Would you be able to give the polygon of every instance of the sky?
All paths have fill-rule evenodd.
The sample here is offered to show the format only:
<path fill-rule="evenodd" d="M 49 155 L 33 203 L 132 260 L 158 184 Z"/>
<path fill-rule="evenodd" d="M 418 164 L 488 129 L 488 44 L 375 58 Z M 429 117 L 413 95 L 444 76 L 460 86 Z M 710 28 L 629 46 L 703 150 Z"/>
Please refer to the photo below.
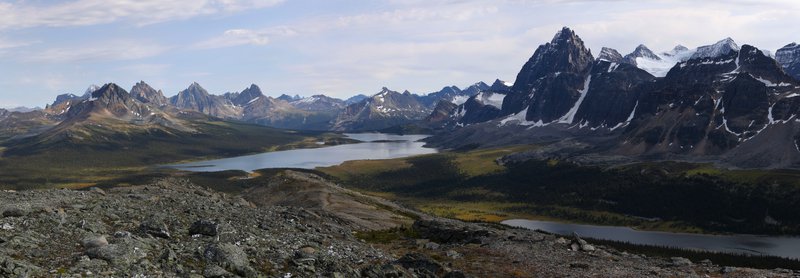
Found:
<path fill-rule="evenodd" d="M 692 48 L 730 37 L 740 44 L 747 44 L 773 51 L 800 38 L 797 21 L 800 11 L 800 0 L 669 1 L 507 0 L 482 1 L 460 0 L 232 0 L 24 0 L 12 1 L 0 0 L 0 107 L 43 106 L 62 93 L 82 94 L 89 85 L 113 82 L 129 89 L 141 79 L 170 97 L 196 81 L 214 95 L 243 90 L 252 83 L 259 85 L 266 95 L 295 94 L 306 96 L 320 93 L 341 98 L 361 93 L 374 95 L 384 87 L 399 91 L 408 90 L 415 93 L 429 93 L 450 85 L 464 87 L 479 81 L 490 83 L 496 79 L 513 81 L 521 67 L 539 45 L 549 41 L 562 26 L 572 27 L 596 56 L 602 46 L 613 47 L 624 55 L 643 43 L 656 52 L 668 50 L 679 44 Z"/>

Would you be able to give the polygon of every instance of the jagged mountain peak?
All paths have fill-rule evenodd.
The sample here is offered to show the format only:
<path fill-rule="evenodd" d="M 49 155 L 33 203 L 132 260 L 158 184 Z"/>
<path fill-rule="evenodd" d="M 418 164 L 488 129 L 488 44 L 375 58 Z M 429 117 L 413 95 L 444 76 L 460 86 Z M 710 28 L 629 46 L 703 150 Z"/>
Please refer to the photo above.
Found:
<path fill-rule="evenodd" d="M 97 90 L 92 93 L 92 99 L 98 99 L 111 96 L 121 96 L 119 97 L 131 96 L 128 92 L 116 84 L 114 83 L 108 83 L 103 86 Z"/>
<path fill-rule="evenodd" d="M 101 87 L 95 84 L 91 84 L 85 91 L 83 97 L 87 98 L 91 97 L 92 93 L 97 90 Z"/>
<path fill-rule="evenodd" d="M 510 89 L 513 84 L 509 82 L 503 81 L 499 79 L 496 79 L 492 84 L 489 89 L 489 90 L 493 91 L 502 92 L 506 92 Z"/>
<path fill-rule="evenodd" d="M 205 91 L 205 89 L 197 82 L 192 82 L 187 89 L 192 90 L 200 90 Z"/>
<path fill-rule="evenodd" d="M 239 93 L 234 95 L 235 97 L 230 101 L 235 105 L 240 106 L 244 106 L 252 103 L 258 99 L 264 96 L 260 88 L 256 84 L 252 84 L 247 88 Z"/>
<path fill-rule="evenodd" d="M 644 58 L 658 61 L 662 60 L 661 58 L 652 51 L 646 46 L 643 44 L 641 44 L 637 46 L 633 52 L 625 56 L 625 59 L 635 60 L 637 58 Z"/>
<path fill-rule="evenodd" d="M 480 81 L 475 83 L 471 85 L 470 86 L 470 87 L 474 87 L 482 90 L 486 90 L 490 88 L 490 86 L 484 82 L 482 81 Z"/>
<path fill-rule="evenodd" d="M 131 96 L 140 101 L 144 103 L 151 103 L 158 106 L 166 105 L 169 102 L 160 90 L 157 91 L 149 85 L 143 81 L 140 81 L 133 86 L 130 92 Z"/>
<path fill-rule="evenodd" d="M 375 96 L 384 95 L 392 93 L 400 93 L 396 91 L 394 91 L 386 87 L 382 87 L 381 91 L 380 91 L 373 96 Z"/>
<path fill-rule="evenodd" d="M 678 52 L 679 51 L 685 51 L 689 50 L 688 48 L 684 46 L 679 44 L 674 47 L 672 51 Z"/>
<path fill-rule="evenodd" d="M 670 57 L 679 56 L 685 56 L 682 54 L 691 52 L 692 51 L 688 48 L 684 46 L 679 44 L 680 45 L 675 46 L 672 50 L 665 52 L 662 53 L 662 55 Z"/>
<path fill-rule="evenodd" d="M 572 30 L 568 27 L 565 26 L 560 30 L 556 33 L 551 41 L 552 44 L 558 44 L 561 42 L 567 42 L 572 41 L 576 39 L 580 39 L 573 30 Z"/>
<path fill-rule="evenodd" d="M 538 47 L 530 59 L 527 61 L 518 75 L 514 84 L 515 90 L 525 91 L 535 81 L 544 76 L 558 72 L 585 73 L 590 67 L 594 59 L 590 51 L 585 46 L 582 40 L 570 29 L 566 27 L 558 32 L 551 43 L 547 43 Z"/>
<path fill-rule="evenodd" d="M 599 55 L 598 56 L 597 60 L 606 61 L 608 61 L 614 63 L 621 63 L 623 60 L 623 56 L 616 50 L 612 48 L 604 47 L 602 47 Z"/>
<path fill-rule="evenodd" d="M 726 55 L 733 51 L 739 51 L 740 48 L 732 38 L 728 37 L 711 45 L 707 45 L 698 47 L 695 53 L 691 57 L 692 59 L 701 58 L 713 58 L 721 56 Z"/>

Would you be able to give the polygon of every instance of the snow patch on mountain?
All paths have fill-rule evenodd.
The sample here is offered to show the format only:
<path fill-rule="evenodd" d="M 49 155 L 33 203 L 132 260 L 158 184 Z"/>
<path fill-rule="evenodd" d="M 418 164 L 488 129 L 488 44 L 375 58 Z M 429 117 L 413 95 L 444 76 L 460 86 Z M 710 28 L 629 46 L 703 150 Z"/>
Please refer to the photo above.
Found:
<path fill-rule="evenodd" d="M 591 75 L 589 75 L 586 80 L 583 88 L 579 91 L 580 97 L 573 106 L 558 122 L 560 123 L 564 123 L 571 124 L 574 119 L 574 117 L 586 96 L 589 89 L 590 84 L 591 80 Z"/>

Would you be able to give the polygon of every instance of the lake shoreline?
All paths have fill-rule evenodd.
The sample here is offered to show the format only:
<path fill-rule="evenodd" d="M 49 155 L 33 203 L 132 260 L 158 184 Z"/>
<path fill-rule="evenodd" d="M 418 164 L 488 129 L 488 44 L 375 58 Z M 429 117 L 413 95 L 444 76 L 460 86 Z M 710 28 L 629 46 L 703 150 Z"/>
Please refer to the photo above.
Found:
<path fill-rule="evenodd" d="M 531 229 L 564 236 L 570 236 L 575 233 L 582 237 L 637 245 L 673 248 L 744 255 L 765 255 L 800 260 L 800 237 L 739 234 L 721 235 L 682 233 L 659 231 L 646 231 L 620 226 L 607 226 L 565 223 L 548 221 L 517 219 L 510 219 L 499 222 L 502 224 L 513 227 Z"/>

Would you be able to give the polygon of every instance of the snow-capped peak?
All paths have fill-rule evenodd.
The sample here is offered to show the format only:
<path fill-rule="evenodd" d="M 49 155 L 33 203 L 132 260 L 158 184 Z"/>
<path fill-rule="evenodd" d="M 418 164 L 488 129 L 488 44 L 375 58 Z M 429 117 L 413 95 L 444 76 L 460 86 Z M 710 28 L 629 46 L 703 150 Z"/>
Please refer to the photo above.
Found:
<path fill-rule="evenodd" d="M 100 89 L 100 86 L 96 85 L 97 84 L 91 84 L 86 90 L 84 94 L 84 97 L 90 97 L 94 91 L 96 91 Z"/>
<path fill-rule="evenodd" d="M 687 52 L 691 52 L 690 49 L 684 46 L 679 44 L 680 45 L 675 46 L 672 50 L 665 52 L 662 53 L 662 56 L 674 56 L 683 55 L 687 53 Z"/>
<path fill-rule="evenodd" d="M 700 58 L 713 58 L 721 56 L 728 54 L 733 51 L 737 51 L 741 48 L 735 43 L 735 41 L 729 37 L 714 43 L 716 44 L 698 47 L 696 51 L 691 57 L 691 59 Z"/>
<path fill-rule="evenodd" d="M 633 52 L 625 56 L 626 59 L 645 58 L 653 60 L 661 60 L 661 58 L 644 45 L 640 43 Z"/>
<path fill-rule="evenodd" d="M 625 62 L 632 64 L 656 77 L 664 77 L 675 64 L 686 60 L 695 52 L 683 46 L 679 45 L 674 48 L 670 51 L 659 54 L 655 54 L 644 45 L 639 45 L 634 52 L 625 56 Z"/>
<path fill-rule="evenodd" d="M 616 50 L 615 49 L 606 47 L 602 47 L 602 48 L 599 55 L 597 59 L 602 61 L 606 61 L 614 63 L 620 63 L 624 60 L 623 59 L 622 55 Z"/>

